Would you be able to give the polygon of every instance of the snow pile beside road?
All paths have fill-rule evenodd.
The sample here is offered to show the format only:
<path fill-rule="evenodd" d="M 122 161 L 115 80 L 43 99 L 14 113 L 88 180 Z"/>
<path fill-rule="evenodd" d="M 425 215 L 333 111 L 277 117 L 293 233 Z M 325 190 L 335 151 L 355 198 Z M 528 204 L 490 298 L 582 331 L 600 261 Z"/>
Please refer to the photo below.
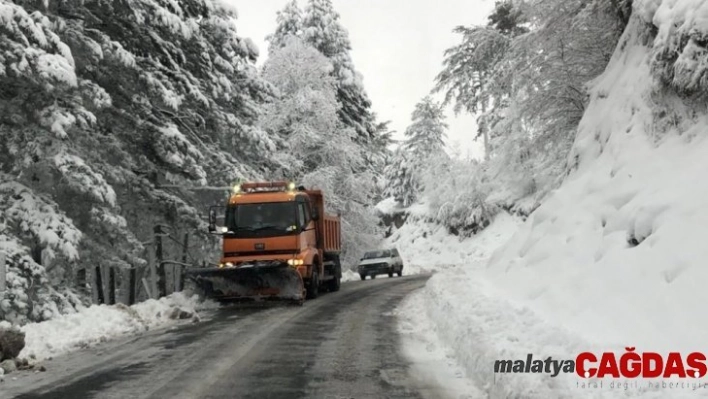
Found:
<path fill-rule="evenodd" d="M 427 222 L 421 219 L 410 219 L 387 239 L 387 246 L 395 246 L 399 251 L 404 262 L 404 274 L 414 274 L 429 273 L 452 268 L 462 265 L 467 265 L 485 256 L 488 246 L 499 245 L 503 240 L 507 239 L 510 231 L 515 231 L 520 223 L 519 219 L 502 212 L 495 220 L 494 226 L 483 231 L 479 235 L 461 239 L 448 233 L 447 229 L 443 226 Z"/>
<path fill-rule="evenodd" d="M 24 325 L 21 329 L 26 335 L 26 345 L 19 357 L 40 360 L 83 348 L 121 336 L 143 332 L 150 329 L 168 326 L 184 320 L 199 321 L 197 310 L 213 307 L 211 302 L 200 303 L 197 296 L 188 297 L 180 292 L 157 300 L 149 300 L 129 307 L 124 305 L 97 305 L 82 309 L 77 313 L 59 316 L 49 321 Z"/>
<path fill-rule="evenodd" d="M 351 270 L 342 270 L 342 275 L 341 282 L 346 282 L 360 280 L 360 278 L 359 274 Z"/>
<path fill-rule="evenodd" d="M 422 222 L 407 223 L 391 239 L 397 242 L 401 251 L 410 254 L 412 263 L 421 269 L 423 265 L 432 265 L 425 269 L 442 271 L 433 276 L 423 289 L 407 297 L 395 311 L 399 319 L 399 330 L 403 338 L 403 351 L 413 363 L 413 373 L 424 381 L 446 387 L 448 397 L 482 397 L 480 388 L 490 391 L 486 380 L 491 374 L 494 356 L 510 344 L 521 345 L 532 334 L 552 334 L 552 331 L 527 330 L 531 313 L 516 309 L 483 281 L 484 264 L 493 251 L 505 243 L 518 229 L 522 222 L 517 218 L 501 212 L 489 227 L 477 235 L 463 240 L 447 234 L 446 229 Z M 517 388 L 522 392 L 540 383 L 532 380 L 517 380 L 510 388 Z M 431 248 L 445 249 L 443 255 Z"/>
<path fill-rule="evenodd" d="M 483 398 L 483 394 L 470 379 L 465 378 L 465 370 L 459 365 L 451 348 L 440 340 L 438 333 L 438 326 L 431 321 L 426 311 L 426 303 L 428 299 L 425 293 L 418 291 L 409 296 L 402 305 L 393 312 L 399 317 L 399 331 L 401 335 L 402 351 L 413 363 L 410 371 L 411 377 L 417 386 L 429 386 L 444 390 L 444 392 L 436 392 L 451 398 Z"/>
<path fill-rule="evenodd" d="M 555 377 L 544 374 L 493 374 L 494 361 L 524 359 L 528 353 L 535 354 L 537 360 L 544 360 L 550 356 L 556 360 L 569 360 L 579 353 L 586 351 L 603 352 L 608 348 L 594 345 L 565 328 L 542 319 L 527 306 L 508 299 L 508 294 L 486 279 L 486 266 L 494 251 L 506 244 L 519 228 L 521 221 L 502 212 L 486 230 L 456 246 L 450 246 L 451 256 L 465 258 L 464 263 L 448 267 L 432 277 L 423 289 L 408 296 L 394 312 L 399 318 L 399 331 L 402 336 L 403 352 L 413 363 L 412 375 L 421 383 L 445 387 L 445 395 L 450 398 L 505 397 L 518 397 L 521 393 L 527 398 L 580 397 L 601 398 L 638 395 L 638 391 L 615 391 L 584 389 L 577 387 L 577 377 L 561 374 Z M 430 242 L 425 238 L 418 240 L 424 246 L 442 241 L 437 235 L 429 235 Z M 661 398 L 665 392 L 643 393 L 647 398 Z M 448 236 L 447 243 L 457 242 L 457 238 Z M 435 254 L 430 254 L 428 259 L 435 264 Z M 426 261 L 425 255 L 420 253 L 420 262 Z"/>

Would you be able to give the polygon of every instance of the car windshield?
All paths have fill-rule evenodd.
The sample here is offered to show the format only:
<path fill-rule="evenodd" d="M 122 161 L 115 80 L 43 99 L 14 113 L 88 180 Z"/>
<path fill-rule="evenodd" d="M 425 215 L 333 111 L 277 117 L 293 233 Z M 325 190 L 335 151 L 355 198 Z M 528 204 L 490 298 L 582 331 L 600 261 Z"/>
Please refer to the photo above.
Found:
<path fill-rule="evenodd" d="M 281 234 L 284 232 L 294 232 L 297 228 L 297 210 L 295 202 L 280 202 L 276 203 L 239 204 L 228 208 L 226 217 L 228 230 L 237 234 L 241 232 L 275 231 Z"/>
<path fill-rule="evenodd" d="M 363 259 L 370 259 L 383 258 L 390 257 L 390 251 L 388 250 L 383 250 L 379 251 L 374 251 L 368 252 L 364 255 Z"/>

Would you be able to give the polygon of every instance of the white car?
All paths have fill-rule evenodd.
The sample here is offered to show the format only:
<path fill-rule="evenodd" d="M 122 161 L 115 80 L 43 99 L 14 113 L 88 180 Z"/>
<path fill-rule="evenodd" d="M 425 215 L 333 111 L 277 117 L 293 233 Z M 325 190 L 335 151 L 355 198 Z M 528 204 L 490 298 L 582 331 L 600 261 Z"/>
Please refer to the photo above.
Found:
<path fill-rule="evenodd" d="M 388 274 L 389 277 L 393 277 L 394 273 L 402 277 L 403 266 L 403 262 L 397 249 L 393 248 L 367 252 L 360 260 L 357 270 L 362 280 L 365 280 L 368 275 L 372 280 L 378 275 Z"/>

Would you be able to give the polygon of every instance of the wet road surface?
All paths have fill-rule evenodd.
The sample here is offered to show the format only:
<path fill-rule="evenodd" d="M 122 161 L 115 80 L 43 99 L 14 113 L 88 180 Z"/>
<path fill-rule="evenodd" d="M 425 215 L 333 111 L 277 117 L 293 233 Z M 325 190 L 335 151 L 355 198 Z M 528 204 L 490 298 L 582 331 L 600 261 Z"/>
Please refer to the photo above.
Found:
<path fill-rule="evenodd" d="M 410 364 L 400 355 L 400 341 L 396 328 L 396 318 L 390 313 L 406 295 L 423 286 L 428 276 L 404 276 L 346 283 L 338 293 L 325 293 L 301 307 L 289 306 L 261 308 L 232 305 L 217 310 L 202 322 L 159 331 L 107 343 L 46 362 L 47 372 L 35 374 L 21 371 L 11 376 L 18 378 L 0 383 L 0 397 L 25 399 L 64 398 L 70 399 L 87 398 L 288 398 L 440 398 L 437 388 L 411 379 L 409 375 Z"/>

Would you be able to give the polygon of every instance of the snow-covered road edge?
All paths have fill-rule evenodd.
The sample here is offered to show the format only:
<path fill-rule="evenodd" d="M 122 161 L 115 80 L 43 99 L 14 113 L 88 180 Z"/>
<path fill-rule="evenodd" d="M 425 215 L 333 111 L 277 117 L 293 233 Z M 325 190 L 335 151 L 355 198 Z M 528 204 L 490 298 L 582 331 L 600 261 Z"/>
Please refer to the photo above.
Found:
<path fill-rule="evenodd" d="M 466 371 L 460 364 L 450 346 L 442 342 L 437 332 L 436 326 L 427 315 L 426 308 L 426 292 L 418 291 L 407 297 L 393 313 L 398 319 L 399 330 L 403 355 L 407 357 L 411 362 L 410 374 L 416 385 L 425 388 L 429 386 L 439 395 L 446 398 L 463 399 L 468 399 L 480 398 L 484 396 L 481 390 L 477 388 L 473 381 L 466 377 Z"/>
<path fill-rule="evenodd" d="M 158 300 L 151 299 L 129 307 L 121 304 L 115 305 L 94 305 L 80 310 L 76 313 L 63 315 L 47 321 L 25 325 L 20 328 L 25 334 L 25 347 L 17 358 L 36 362 L 84 348 L 90 347 L 102 342 L 143 332 L 154 329 L 168 327 L 176 324 L 196 322 L 200 320 L 199 312 L 217 307 L 216 303 L 209 301 L 202 302 L 197 295 L 189 296 L 182 293 L 175 293 Z"/>
<path fill-rule="evenodd" d="M 665 397 L 666 392 L 648 392 L 636 390 L 584 389 L 577 385 L 580 380 L 574 375 L 561 375 L 554 377 L 544 374 L 494 374 L 494 361 L 524 359 L 530 353 L 537 358 L 552 357 L 557 360 L 574 360 L 578 353 L 587 351 L 604 352 L 608 347 L 598 347 L 560 326 L 549 323 L 527 307 L 508 299 L 504 293 L 485 278 L 484 270 L 490 255 L 516 231 L 521 222 L 503 214 L 487 229 L 479 235 L 461 242 L 455 237 L 442 238 L 438 235 L 428 235 L 429 239 L 416 241 L 418 246 L 441 245 L 454 251 L 448 258 L 462 258 L 464 262 L 456 266 L 446 266 L 433 275 L 422 289 L 406 298 L 395 311 L 402 340 L 402 351 L 413 364 L 413 374 L 424 383 L 447 387 L 445 394 L 450 398 L 604 398 L 631 397 L 658 398 Z M 418 261 L 424 261 L 423 255 L 419 254 Z"/>

